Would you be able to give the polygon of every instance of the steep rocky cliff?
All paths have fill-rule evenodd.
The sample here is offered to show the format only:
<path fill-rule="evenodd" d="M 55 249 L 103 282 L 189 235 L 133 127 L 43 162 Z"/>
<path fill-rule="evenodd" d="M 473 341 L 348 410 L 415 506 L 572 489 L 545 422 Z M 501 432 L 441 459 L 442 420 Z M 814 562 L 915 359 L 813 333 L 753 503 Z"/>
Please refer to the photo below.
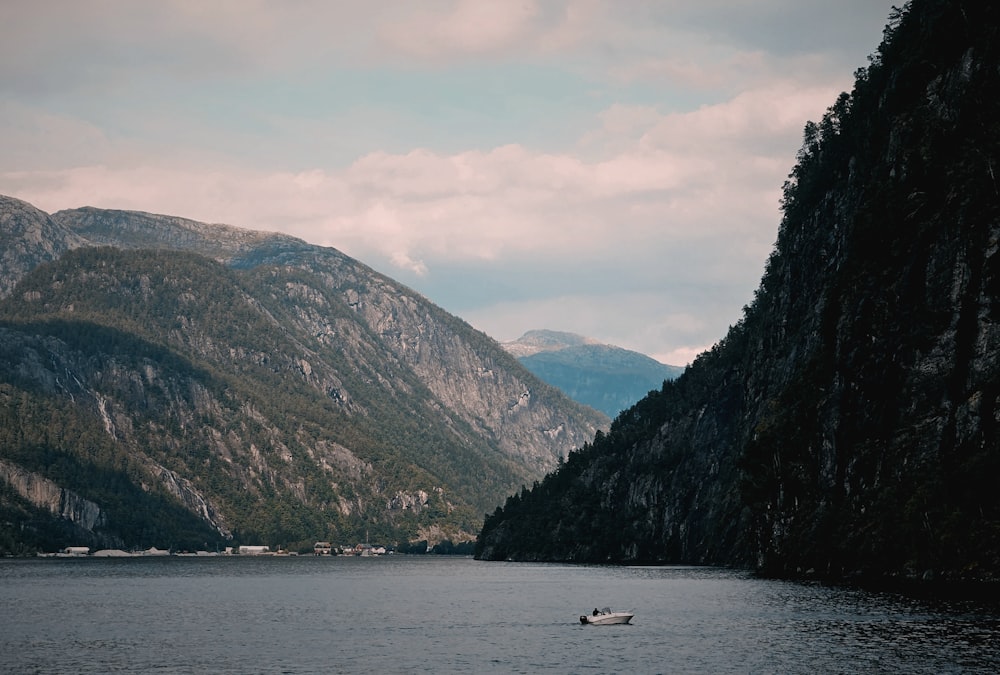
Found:
<path fill-rule="evenodd" d="M 391 543 L 438 533 L 460 539 L 474 533 L 480 517 L 513 489 L 538 478 L 591 436 L 605 420 L 532 376 L 493 341 L 413 292 L 333 249 L 313 246 L 294 238 L 150 214 L 82 209 L 47 215 L 15 199 L 0 199 L 5 255 L 18 262 L 0 271 L 5 298 L 0 304 L 0 414 L 3 418 L 0 458 L 8 466 L 0 499 L 9 526 L 0 546 L 19 547 L 19 532 L 65 532 L 40 522 L 44 512 L 78 522 L 55 507 L 56 496 L 71 493 L 97 505 L 103 519 L 83 528 L 101 545 L 203 545 L 214 538 L 233 537 L 272 544 L 358 537 L 366 531 Z M 37 476 L 33 485 L 53 486 L 41 492 L 16 476 Z M 169 511 L 173 522 L 154 524 Z"/>
<path fill-rule="evenodd" d="M 1000 186 L 997 175 L 1000 146 L 1000 38 L 996 6 L 955 0 L 921 0 L 892 13 L 883 42 L 868 68 L 858 71 L 854 91 L 837 99 L 820 122 L 806 124 L 804 144 L 784 190 L 784 213 L 775 248 L 753 302 L 723 340 L 696 360 L 680 378 L 639 403 L 536 487 L 516 495 L 486 521 L 476 549 L 483 558 L 642 561 L 747 565 L 775 575 L 932 577 L 992 579 L 1000 575 L 1000 441 L 997 434 L 1000 406 Z"/>
<path fill-rule="evenodd" d="M 33 504 L 46 507 L 53 515 L 76 524 L 84 531 L 94 531 L 106 525 L 106 520 L 100 508 L 96 503 L 82 498 L 78 495 L 37 474 L 0 460 L 0 478 L 7 483 L 14 491 Z"/>
<path fill-rule="evenodd" d="M 0 298 L 8 296 L 15 284 L 29 271 L 41 263 L 53 260 L 67 250 L 83 245 L 85 241 L 71 231 L 54 223 L 46 214 L 23 201 L 0 195 Z"/>

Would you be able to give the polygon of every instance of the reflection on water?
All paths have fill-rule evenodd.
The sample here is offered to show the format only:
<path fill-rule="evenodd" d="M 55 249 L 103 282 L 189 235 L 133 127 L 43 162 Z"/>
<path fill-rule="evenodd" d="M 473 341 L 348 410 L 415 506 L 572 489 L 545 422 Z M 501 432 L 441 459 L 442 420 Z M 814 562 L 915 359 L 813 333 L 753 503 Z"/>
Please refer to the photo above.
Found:
<path fill-rule="evenodd" d="M 973 602 L 951 603 L 918 601 L 891 594 L 755 579 L 745 573 L 710 568 L 569 566 L 479 562 L 464 558 L 394 556 L 387 558 L 190 558 L 0 561 L 0 672 L 357 672 L 376 669 L 397 672 L 591 672 L 690 673 L 901 672 L 1000 672 L 1000 618 L 994 605 Z M 635 611 L 631 626 L 581 626 L 577 617 L 598 605 Z"/>

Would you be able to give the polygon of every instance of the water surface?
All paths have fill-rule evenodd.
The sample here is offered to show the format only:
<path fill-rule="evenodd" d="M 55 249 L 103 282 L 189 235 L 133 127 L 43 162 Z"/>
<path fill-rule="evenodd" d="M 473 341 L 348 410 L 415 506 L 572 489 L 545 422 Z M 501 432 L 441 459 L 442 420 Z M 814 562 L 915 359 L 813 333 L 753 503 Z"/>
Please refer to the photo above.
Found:
<path fill-rule="evenodd" d="M 889 594 L 752 578 L 745 573 L 711 568 L 574 566 L 492 562 L 441 556 L 391 556 L 376 558 L 257 557 L 0 560 L 0 671 L 15 673 L 105 673 L 109 672 L 216 673 L 418 672 L 587 673 L 713 673 L 1000 672 L 1000 614 L 986 602 L 932 603 Z M 583 626 L 577 616 L 603 606 L 635 611 L 632 625 Z"/>

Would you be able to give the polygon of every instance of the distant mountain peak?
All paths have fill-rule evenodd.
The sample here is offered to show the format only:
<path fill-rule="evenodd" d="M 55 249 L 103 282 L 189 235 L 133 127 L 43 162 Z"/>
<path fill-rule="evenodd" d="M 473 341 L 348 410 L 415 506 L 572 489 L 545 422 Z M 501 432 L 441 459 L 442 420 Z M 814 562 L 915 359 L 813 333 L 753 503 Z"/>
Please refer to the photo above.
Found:
<path fill-rule="evenodd" d="M 647 394 L 650 390 L 658 390 L 664 382 L 680 375 L 684 368 L 666 365 L 646 355 L 573 333 L 542 329 L 528 331 L 518 340 L 502 343 L 503 348 L 518 359 L 532 373 L 577 401 L 602 412 L 612 418 Z"/>
<path fill-rule="evenodd" d="M 520 358 L 547 351 L 558 351 L 570 347 L 585 345 L 598 345 L 603 344 L 596 340 L 575 333 L 545 329 L 534 329 L 526 332 L 516 340 L 502 343 L 503 348 L 516 357 Z"/>

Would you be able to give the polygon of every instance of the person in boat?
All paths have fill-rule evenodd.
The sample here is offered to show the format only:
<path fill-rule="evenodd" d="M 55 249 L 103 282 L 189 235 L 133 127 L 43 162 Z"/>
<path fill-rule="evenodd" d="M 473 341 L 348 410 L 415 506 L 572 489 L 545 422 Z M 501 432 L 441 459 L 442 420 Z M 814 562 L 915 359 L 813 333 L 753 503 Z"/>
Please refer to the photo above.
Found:
<path fill-rule="evenodd" d="M 594 608 L 593 612 L 593 616 L 598 616 L 599 612 L 597 608 Z"/>

